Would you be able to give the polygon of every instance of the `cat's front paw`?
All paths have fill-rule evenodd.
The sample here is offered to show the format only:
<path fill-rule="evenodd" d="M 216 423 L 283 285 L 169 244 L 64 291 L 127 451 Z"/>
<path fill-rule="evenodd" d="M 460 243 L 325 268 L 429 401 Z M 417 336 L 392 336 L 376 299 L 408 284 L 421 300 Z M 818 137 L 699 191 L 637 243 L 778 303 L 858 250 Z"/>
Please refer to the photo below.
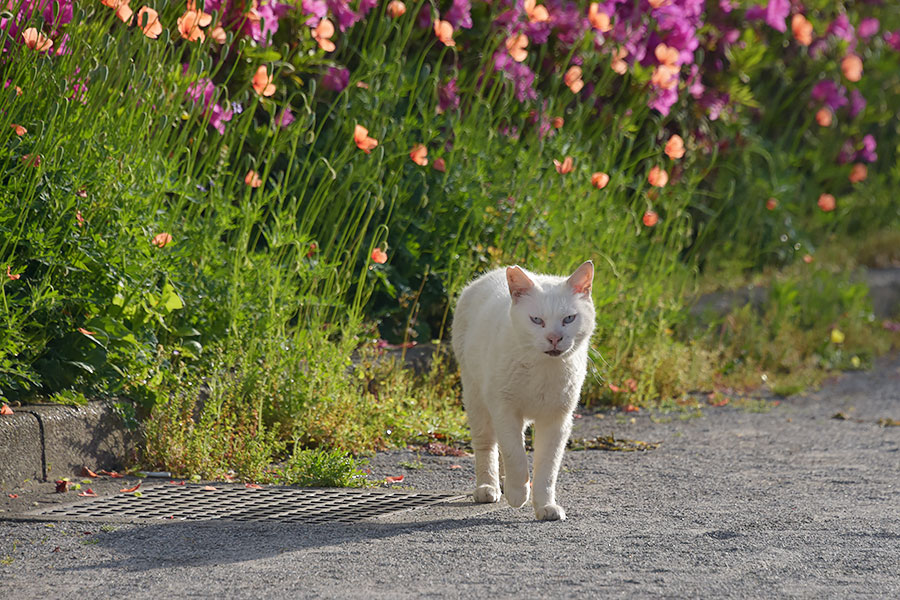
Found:
<path fill-rule="evenodd" d="M 539 507 L 535 506 L 535 515 L 538 520 L 550 521 L 565 520 L 566 518 L 565 512 L 561 506 L 554 504 L 549 504 Z"/>
<path fill-rule="evenodd" d="M 524 505 L 528 502 L 530 494 L 530 487 L 528 483 L 522 486 L 511 486 L 507 481 L 504 490 L 508 504 L 514 508 L 518 508 Z"/>
<path fill-rule="evenodd" d="M 501 492 L 497 486 L 485 484 L 478 487 L 474 490 L 473 497 L 475 503 L 495 503 L 499 501 L 501 496 Z"/>

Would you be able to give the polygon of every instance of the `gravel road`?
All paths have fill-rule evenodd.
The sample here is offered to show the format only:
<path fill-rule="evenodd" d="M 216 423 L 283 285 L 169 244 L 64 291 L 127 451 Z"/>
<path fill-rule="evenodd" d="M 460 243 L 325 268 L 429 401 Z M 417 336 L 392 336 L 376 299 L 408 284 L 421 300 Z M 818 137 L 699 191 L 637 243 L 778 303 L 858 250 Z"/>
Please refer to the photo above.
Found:
<path fill-rule="evenodd" d="M 848 373 L 806 396 L 747 402 L 666 414 L 587 412 L 576 421 L 575 438 L 605 436 L 659 443 L 658 449 L 642 452 L 568 451 L 557 494 L 569 517 L 564 523 L 535 522 L 531 510 L 463 502 L 411 511 L 356 524 L 177 523 L 112 525 L 0 521 L 0 598 L 180 597 L 359 598 L 566 598 L 571 597 L 702 598 L 900 598 L 900 427 L 883 425 L 900 419 L 900 356 L 879 361 L 873 371 Z M 403 487 L 420 490 L 469 490 L 475 478 L 471 457 L 437 457 L 408 450 L 375 455 L 370 464 L 374 478 L 404 474 Z M 16 500 L 4 498 L 2 518 L 59 498 L 50 484 L 30 484 Z M 121 480 L 98 486 L 100 494 L 122 486 Z"/>

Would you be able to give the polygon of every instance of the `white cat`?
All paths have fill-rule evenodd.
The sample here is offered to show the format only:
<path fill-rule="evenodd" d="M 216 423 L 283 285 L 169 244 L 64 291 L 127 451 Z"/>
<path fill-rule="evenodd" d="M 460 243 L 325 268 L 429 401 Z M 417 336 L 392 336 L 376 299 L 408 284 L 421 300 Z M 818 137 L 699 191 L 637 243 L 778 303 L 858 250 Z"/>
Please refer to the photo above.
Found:
<path fill-rule="evenodd" d="M 532 490 L 535 515 L 540 520 L 565 520 L 565 511 L 556 503 L 555 492 L 557 476 L 571 428 L 572 417 L 586 373 L 589 342 L 596 322 L 591 292 L 594 269 L 591 261 L 582 263 L 569 278 L 529 273 L 517 266 L 490 271 L 469 284 L 460 295 L 455 311 L 452 329 L 452 346 L 461 370 L 464 403 L 471 432 L 476 465 L 475 502 L 498 502 L 501 494 L 498 448 L 502 454 L 504 477 L 503 490 L 510 506 L 521 507 L 529 500 L 529 468 L 524 443 L 524 431 L 529 423 L 533 423 L 534 473 Z"/>

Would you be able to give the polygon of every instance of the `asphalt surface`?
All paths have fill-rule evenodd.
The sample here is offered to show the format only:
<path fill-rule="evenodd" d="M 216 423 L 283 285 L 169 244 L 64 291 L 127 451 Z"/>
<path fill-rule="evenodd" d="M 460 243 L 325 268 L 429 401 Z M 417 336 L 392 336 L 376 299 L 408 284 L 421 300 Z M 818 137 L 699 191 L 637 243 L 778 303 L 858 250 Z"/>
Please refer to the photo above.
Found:
<path fill-rule="evenodd" d="M 572 435 L 585 438 L 601 435 L 660 443 L 658 449 L 642 452 L 568 451 L 557 496 L 570 518 L 563 522 L 536 522 L 530 509 L 465 502 L 420 509 L 362 523 L 312 525 L 220 522 L 111 525 L 0 521 L 0 598 L 186 597 L 351 598 L 566 598 L 570 597 L 703 598 L 900 598 L 900 427 L 883 425 L 900 419 L 900 357 L 881 360 L 873 371 L 848 373 L 808 396 L 746 402 L 666 414 L 626 413 L 583 414 Z M 473 458 L 400 451 L 376 455 L 371 461 L 372 478 L 404 474 L 400 488 L 469 491 L 474 481 Z M 54 494 L 52 484 L 29 483 L 3 493 L 1 519 L 47 503 L 78 500 L 72 493 Z M 92 483 L 98 494 L 115 493 L 128 479 Z"/>

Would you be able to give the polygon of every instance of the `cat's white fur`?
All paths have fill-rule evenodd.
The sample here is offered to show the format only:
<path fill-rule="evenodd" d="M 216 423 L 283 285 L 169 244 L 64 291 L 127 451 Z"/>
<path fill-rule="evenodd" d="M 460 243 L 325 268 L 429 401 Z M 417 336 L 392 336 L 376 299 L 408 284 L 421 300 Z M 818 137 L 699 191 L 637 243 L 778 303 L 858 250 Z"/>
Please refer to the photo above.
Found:
<path fill-rule="evenodd" d="M 565 511 L 556 503 L 555 490 L 557 477 L 571 428 L 572 417 L 586 373 L 589 343 L 595 324 L 595 312 L 591 297 L 593 263 L 584 262 L 570 277 L 534 274 L 515 266 L 490 271 L 469 284 L 461 293 L 456 307 L 452 328 L 452 346 L 461 370 L 464 403 L 471 432 L 476 465 L 476 486 L 473 497 L 476 502 L 498 502 L 501 496 L 498 445 L 502 457 L 504 476 L 503 491 L 510 506 L 520 507 L 529 501 L 529 468 L 524 442 L 524 431 L 528 424 L 533 424 L 533 505 L 536 517 L 542 520 L 565 520 Z"/>

